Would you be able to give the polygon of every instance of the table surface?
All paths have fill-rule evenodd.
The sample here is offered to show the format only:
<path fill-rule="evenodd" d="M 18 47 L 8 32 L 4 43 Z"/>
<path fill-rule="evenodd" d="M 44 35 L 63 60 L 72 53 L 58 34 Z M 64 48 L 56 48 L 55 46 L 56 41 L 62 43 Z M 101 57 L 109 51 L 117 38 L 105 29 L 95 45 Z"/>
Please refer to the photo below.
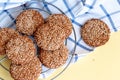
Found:
<path fill-rule="evenodd" d="M 120 50 L 119 46 L 120 42 L 120 30 L 119 32 L 113 33 L 111 33 L 111 36 L 109 41 L 106 45 L 96 48 L 95 51 L 92 52 L 85 57 L 81 59 L 77 62 L 76 63 L 69 66 L 65 72 L 55 79 L 56 80 L 120 80 Z M 0 66 L 0 77 L 2 77 L 6 80 L 14 80 L 12 79 L 11 78 L 9 72 L 4 71 Z M 53 75 L 48 78 L 43 80 L 50 80 L 54 75 Z"/>

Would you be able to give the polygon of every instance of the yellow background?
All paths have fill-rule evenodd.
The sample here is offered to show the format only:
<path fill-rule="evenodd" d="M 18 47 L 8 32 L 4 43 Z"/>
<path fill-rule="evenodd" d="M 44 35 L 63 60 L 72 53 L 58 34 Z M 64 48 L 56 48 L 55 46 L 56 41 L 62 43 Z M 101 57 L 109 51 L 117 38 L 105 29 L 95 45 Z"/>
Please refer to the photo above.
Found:
<path fill-rule="evenodd" d="M 111 36 L 109 41 L 106 45 L 96 48 L 94 52 L 91 52 L 91 54 L 89 54 L 85 57 L 81 59 L 77 62 L 76 63 L 69 66 L 66 71 L 63 71 L 65 72 L 54 80 L 120 80 L 120 30 L 119 32 L 113 33 L 111 33 Z M 13 80 L 10 77 L 9 73 L 5 71 L 0 67 L 0 76 L 4 78 L 6 80 Z M 57 72 L 61 70 L 62 69 L 58 69 L 53 75 L 46 79 L 43 80 L 50 80 Z M 8 64 L 7 66 L 9 66 Z"/>

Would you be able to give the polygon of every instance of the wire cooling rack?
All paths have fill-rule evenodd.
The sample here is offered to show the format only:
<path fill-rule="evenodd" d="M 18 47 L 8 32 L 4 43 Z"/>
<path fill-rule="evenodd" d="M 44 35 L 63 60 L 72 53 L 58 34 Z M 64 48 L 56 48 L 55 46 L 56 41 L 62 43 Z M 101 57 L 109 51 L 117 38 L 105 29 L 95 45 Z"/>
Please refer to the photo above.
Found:
<path fill-rule="evenodd" d="M 43 1 L 45 0 L 40 1 L 36 1 L 32 0 L 41 6 L 39 7 L 32 7 L 31 8 L 30 3 L 26 5 L 27 4 L 25 4 L 21 6 L 22 8 L 22 10 L 21 9 L 19 10 L 20 9 L 14 10 L 13 9 L 13 13 L 16 12 L 20 12 L 18 11 L 22 12 L 21 11 L 29 9 L 34 9 L 40 12 L 43 16 L 45 18 L 52 14 L 56 14 L 54 12 L 55 11 L 57 13 L 65 14 L 63 11 L 54 5 L 50 3 Z M 50 80 L 52 80 L 56 78 L 65 71 L 70 64 L 72 60 L 74 57 L 75 53 L 74 53 L 76 49 L 76 44 L 75 44 L 74 43 L 74 47 L 73 52 L 72 50 L 69 54 L 70 59 L 69 60 L 61 71 L 57 74 Z M 4 68 L 2 69 L 6 69 L 4 70 L 9 71 L 9 69 L 3 64 L 2 63 L 8 60 L 7 56 L 5 54 L 4 56 L 0 58 L 0 66 Z M 11 21 L 13 22 L 6 25 L 7 26 L 11 28 L 16 28 L 12 26 L 15 26 L 15 19 L 14 19 Z M 74 27 L 72 27 L 72 29 L 74 37 L 75 43 L 76 43 L 76 39 L 76 35 Z M 47 68 L 49 69 L 43 70 L 41 74 L 47 73 L 47 72 L 51 70 L 52 69 Z M 44 6 L 48 6 L 50 10 L 52 7 L 52 10 L 54 8 L 54 10 L 53 10 L 50 11 L 54 11 L 53 12 L 51 12 L 47 9 L 48 8 Z M 67 46 L 68 45 L 67 42 L 67 38 L 65 41 L 65 45 Z M 0 80 L 5 80 L 1 78 L 0 78 Z"/>

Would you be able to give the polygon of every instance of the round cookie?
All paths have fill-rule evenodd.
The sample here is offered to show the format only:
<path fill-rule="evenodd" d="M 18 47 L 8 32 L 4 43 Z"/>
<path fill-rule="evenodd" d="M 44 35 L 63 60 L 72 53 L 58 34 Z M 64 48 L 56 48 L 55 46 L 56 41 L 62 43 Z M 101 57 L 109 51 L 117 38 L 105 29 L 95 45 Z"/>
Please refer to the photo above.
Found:
<path fill-rule="evenodd" d="M 52 69 L 57 68 L 61 66 L 66 63 L 66 62 L 68 58 L 68 50 L 65 45 L 62 45 L 58 50 L 50 51 L 41 49 L 40 52 L 39 58 L 42 64 L 49 68 L 54 68 Z"/>
<path fill-rule="evenodd" d="M 49 25 L 53 26 L 57 26 L 62 28 L 65 32 L 66 38 L 72 33 L 72 24 L 70 20 L 66 15 L 62 14 L 53 14 L 49 16 L 46 20 L 47 23 L 49 23 Z"/>
<path fill-rule="evenodd" d="M 38 11 L 30 9 L 29 9 L 27 10 L 26 10 L 22 12 L 17 16 L 16 21 L 16 29 L 20 32 L 27 35 L 32 35 L 34 33 L 38 26 L 42 25 L 44 22 L 44 20 L 42 16 Z"/>
<path fill-rule="evenodd" d="M 98 19 L 92 19 L 90 20 L 89 20 L 85 23 L 81 29 L 81 35 L 85 43 L 89 45 L 89 46 L 96 47 L 103 45 L 109 40 L 110 36 L 110 30 L 107 25 L 107 24 L 102 21 Z"/>
<path fill-rule="evenodd" d="M 6 54 L 5 53 L 5 46 L 8 41 L 12 38 L 14 38 L 18 36 L 20 34 L 13 29 L 9 28 L 1 28 L 0 31 L 0 55 Z"/>
<path fill-rule="evenodd" d="M 25 64 L 31 61 L 36 54 L 36 50 L 35 45 L 34 45 L 32 40 L 26 36 L 18 36 L 18 37 L 11 39 L 6 45 L 6 51 L 7 57 L 13 62 L 11 63 L 18 64 Z"/>
<path fill-rule="evenodd" d="M 52 26 L 48 24 L 43 24 L 45 25 L 40 26 L 36 31 L 34 35 L 35 40 L 37 43 L 38 47 L 39 47 L 45 50 L 55 50 L 59 48 L 64 42 L 65 38 L 65 34 L 62 28 L 61 27 L 53 26 Z"/>
<path fill-rule="evenodd" d="M 41 63 L 37 57 L 34 57 L 30 62 L 30 63 L 23 65 L 21 65 L 11 64 L 10 69 L 11 76 L 15 79 L 13 80 L 37 80 L 40 75 L 41 71 L 42 71 L 41 67 Z"/>

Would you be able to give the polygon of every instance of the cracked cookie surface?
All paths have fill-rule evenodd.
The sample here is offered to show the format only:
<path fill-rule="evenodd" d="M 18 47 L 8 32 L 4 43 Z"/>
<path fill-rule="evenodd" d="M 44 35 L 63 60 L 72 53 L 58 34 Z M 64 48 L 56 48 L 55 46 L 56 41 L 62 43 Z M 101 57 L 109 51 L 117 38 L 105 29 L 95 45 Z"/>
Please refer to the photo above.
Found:
<path fill-rule="evenodd" d="M 67 39 L 68 36 L 69 38 L 69 36 L 72 32 L 72 23 L 68 17 L 66 15 L 62 14 L 53 14 L 49 16 L 46 20 L 46 21 L 49 25 L 54 26 L 61 27 L 64 31 Z"/>
<path fill-rule="evenodd" d="M 8 41 L 12 38 L 14 38 L 18 36 L 20 34 L 13 29 L 9 28 L 3 28 L 1 29 L 0 30 L 0 55 L 2 55 L 6 53 L 5 50 L 5 46 Z"/>
<path fill-rule="evenodd" d="M 11 63 L 18 64 L 25 64 L 29 62 L 30 62 L 30 59 L 31 61 L 36 54 L 36 49 L 34 44 L 32 40 L 26 36 L 19 36 L 16 38 L 14 38 L 9 41 L 6 45 L 6 51 L 7 57 L 13 62 Z"/>
<path fill-rule="evenodd" d="M 44 22 L 44 20 L 42 16 L 38 11 L 30 9 L 29 9 L 27 10 L 26 10 L 22 12 L 17 16 L 16 21 L 16 29 L 21 33 L 28 35 L 32 35 L 34 33 L 38 26 L 42 25 Z"/>
<path fill-rule="evenodd" d="M 30 62 L 24 65 L 21 65 L 11 64 L 10 69 L 11 76 L 16 80 L 37 80 L 40 75 L 40 74 L 42 70 L 41 65 L 41 63 L 37 57 L 34 57 Z"/>
<path fill-rule="evenodd" d="M 57 68 L 63 65 L 63 63 L 64 65 L 68 58 L 68 50 L 65 45 L 62 45 L 58 50 L 50 51 L 45 50 L 41 49 L 40 52 L 39 58 L 42 64 L 43 64 L 47 67 L 50 68 L 54 68 L 52 69 Z"/>
<path fill-rule="evenodd" d="M 34 36 L 38 46 L 43 49 L 46 50 L 55 50 L 59 48 L 64 42 L 65 38 L 65 34 L 64 30 L 60 27 L 55 26 L 51 26 L 48 24 L 43 24 L 45 25 L 40 26 L 35 33 Z"/>

